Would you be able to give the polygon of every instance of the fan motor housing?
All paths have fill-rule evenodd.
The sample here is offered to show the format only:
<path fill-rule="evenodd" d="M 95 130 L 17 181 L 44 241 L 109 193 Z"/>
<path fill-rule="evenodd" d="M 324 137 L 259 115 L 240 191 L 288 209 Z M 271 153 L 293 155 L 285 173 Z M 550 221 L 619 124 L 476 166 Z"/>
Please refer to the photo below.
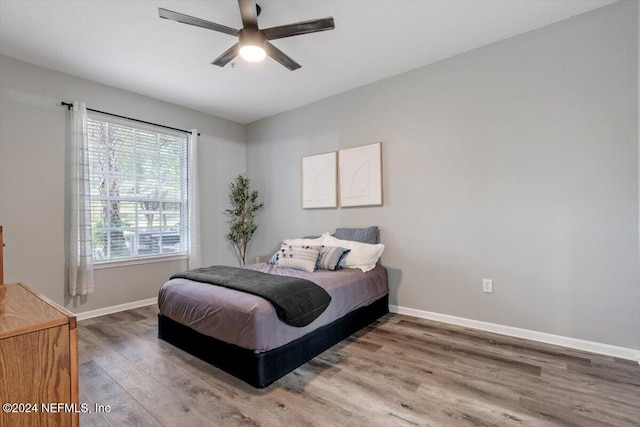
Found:
<path fill-rule="evenodd" d="M 264 35 L 261 30 L 249 28 L 244 28 L 239 31 L 239 42 L 240 46 L 244 46 L 249 45 L 256 46 L 260 47 L 264 49 L 266 41 L 266 37 Z"/>

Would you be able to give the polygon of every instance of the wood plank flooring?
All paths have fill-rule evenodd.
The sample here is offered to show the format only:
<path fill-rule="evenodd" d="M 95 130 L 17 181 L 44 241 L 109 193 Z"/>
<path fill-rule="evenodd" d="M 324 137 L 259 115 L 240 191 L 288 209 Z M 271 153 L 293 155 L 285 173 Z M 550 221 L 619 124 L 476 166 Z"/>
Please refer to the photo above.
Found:
<path fill-rule="evenodd" d="M 80 400 L 93 408 L 95 404 L 110 405 L 110 412 L 81 414 L 81 426 L 342 426 L 625 426 L 640 426 L 640 366 L 635 362 L 558 347 L 390 313 L 365 329 L 332 348 L 265 389 L 258 390 L 157 338 L 157 307 L 150 306 L 79 322 Z"/>

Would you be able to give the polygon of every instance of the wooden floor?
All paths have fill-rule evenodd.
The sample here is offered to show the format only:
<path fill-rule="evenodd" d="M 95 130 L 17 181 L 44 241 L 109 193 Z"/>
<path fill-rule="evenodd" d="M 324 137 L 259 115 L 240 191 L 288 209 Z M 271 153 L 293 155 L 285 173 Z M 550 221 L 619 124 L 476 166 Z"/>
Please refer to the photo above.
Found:
<path fill-rule="evenodd" d="M 391 313 L 354 336 L 332 348 L 265 389 L 259 391 L 157 338 L 157 307 L 151 306 L 79 322 L 80 400 L 93 408 L 95 404 L 110 405 L 110 412 L 81 414 L 81 426 L 341 426 L 511 426 L 564 425 L 587 426 L 640 426 L 640 366 L 635 362 L 511 338 Z"/>

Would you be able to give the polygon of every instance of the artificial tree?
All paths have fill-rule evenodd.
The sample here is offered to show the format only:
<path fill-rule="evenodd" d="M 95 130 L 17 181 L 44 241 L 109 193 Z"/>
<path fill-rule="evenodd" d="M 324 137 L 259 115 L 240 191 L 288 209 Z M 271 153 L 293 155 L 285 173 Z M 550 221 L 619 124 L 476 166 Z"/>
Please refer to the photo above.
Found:
<path fill-rule="evenodd" d="M 230 230 L 225 237 L 232 244 L 241 265 L 246 265 L 246 260 L 247 246 L 259 226 L 254 221 L 256 213 L 263 208 L 264 203 L 258 201 L 258 191 L 250 191 L 250 181 L 245 175 L 241 174 L 236 177 L 235 181 L 231 182 L 230 187 L 229 197 L 232 208 L 228 209 L 223 212 L 229 217 Z"/>

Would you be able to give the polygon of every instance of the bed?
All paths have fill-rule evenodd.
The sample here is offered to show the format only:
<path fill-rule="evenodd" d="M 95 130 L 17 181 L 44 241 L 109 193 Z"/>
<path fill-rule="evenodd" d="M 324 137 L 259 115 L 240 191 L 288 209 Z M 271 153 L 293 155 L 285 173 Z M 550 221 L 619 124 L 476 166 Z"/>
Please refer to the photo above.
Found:
<path fill-rule="evenodd" d="M 165 283 L 159 293 L 159 326 L 158 337 L 206 361 L 257 388 L 264 388 L 332 346 L 389 312 L 387 270 L 378 263 L 366 272 L 352 268 L 341 268 L 334 271 L 325 270 L 305 271 L 289 268 L 283 268 L 267 263 L 244 266 L 245 269 L 277 276 L 289 276 L 308 280 L 318 285 L 330 295 L 331 301 L 323 312 L 308 325 L 299 327 L 289 325 L 280 320 L 271 303 L 258 296 L 220 286 L 198 282 L 183 278 L 174 278 Z"/>

